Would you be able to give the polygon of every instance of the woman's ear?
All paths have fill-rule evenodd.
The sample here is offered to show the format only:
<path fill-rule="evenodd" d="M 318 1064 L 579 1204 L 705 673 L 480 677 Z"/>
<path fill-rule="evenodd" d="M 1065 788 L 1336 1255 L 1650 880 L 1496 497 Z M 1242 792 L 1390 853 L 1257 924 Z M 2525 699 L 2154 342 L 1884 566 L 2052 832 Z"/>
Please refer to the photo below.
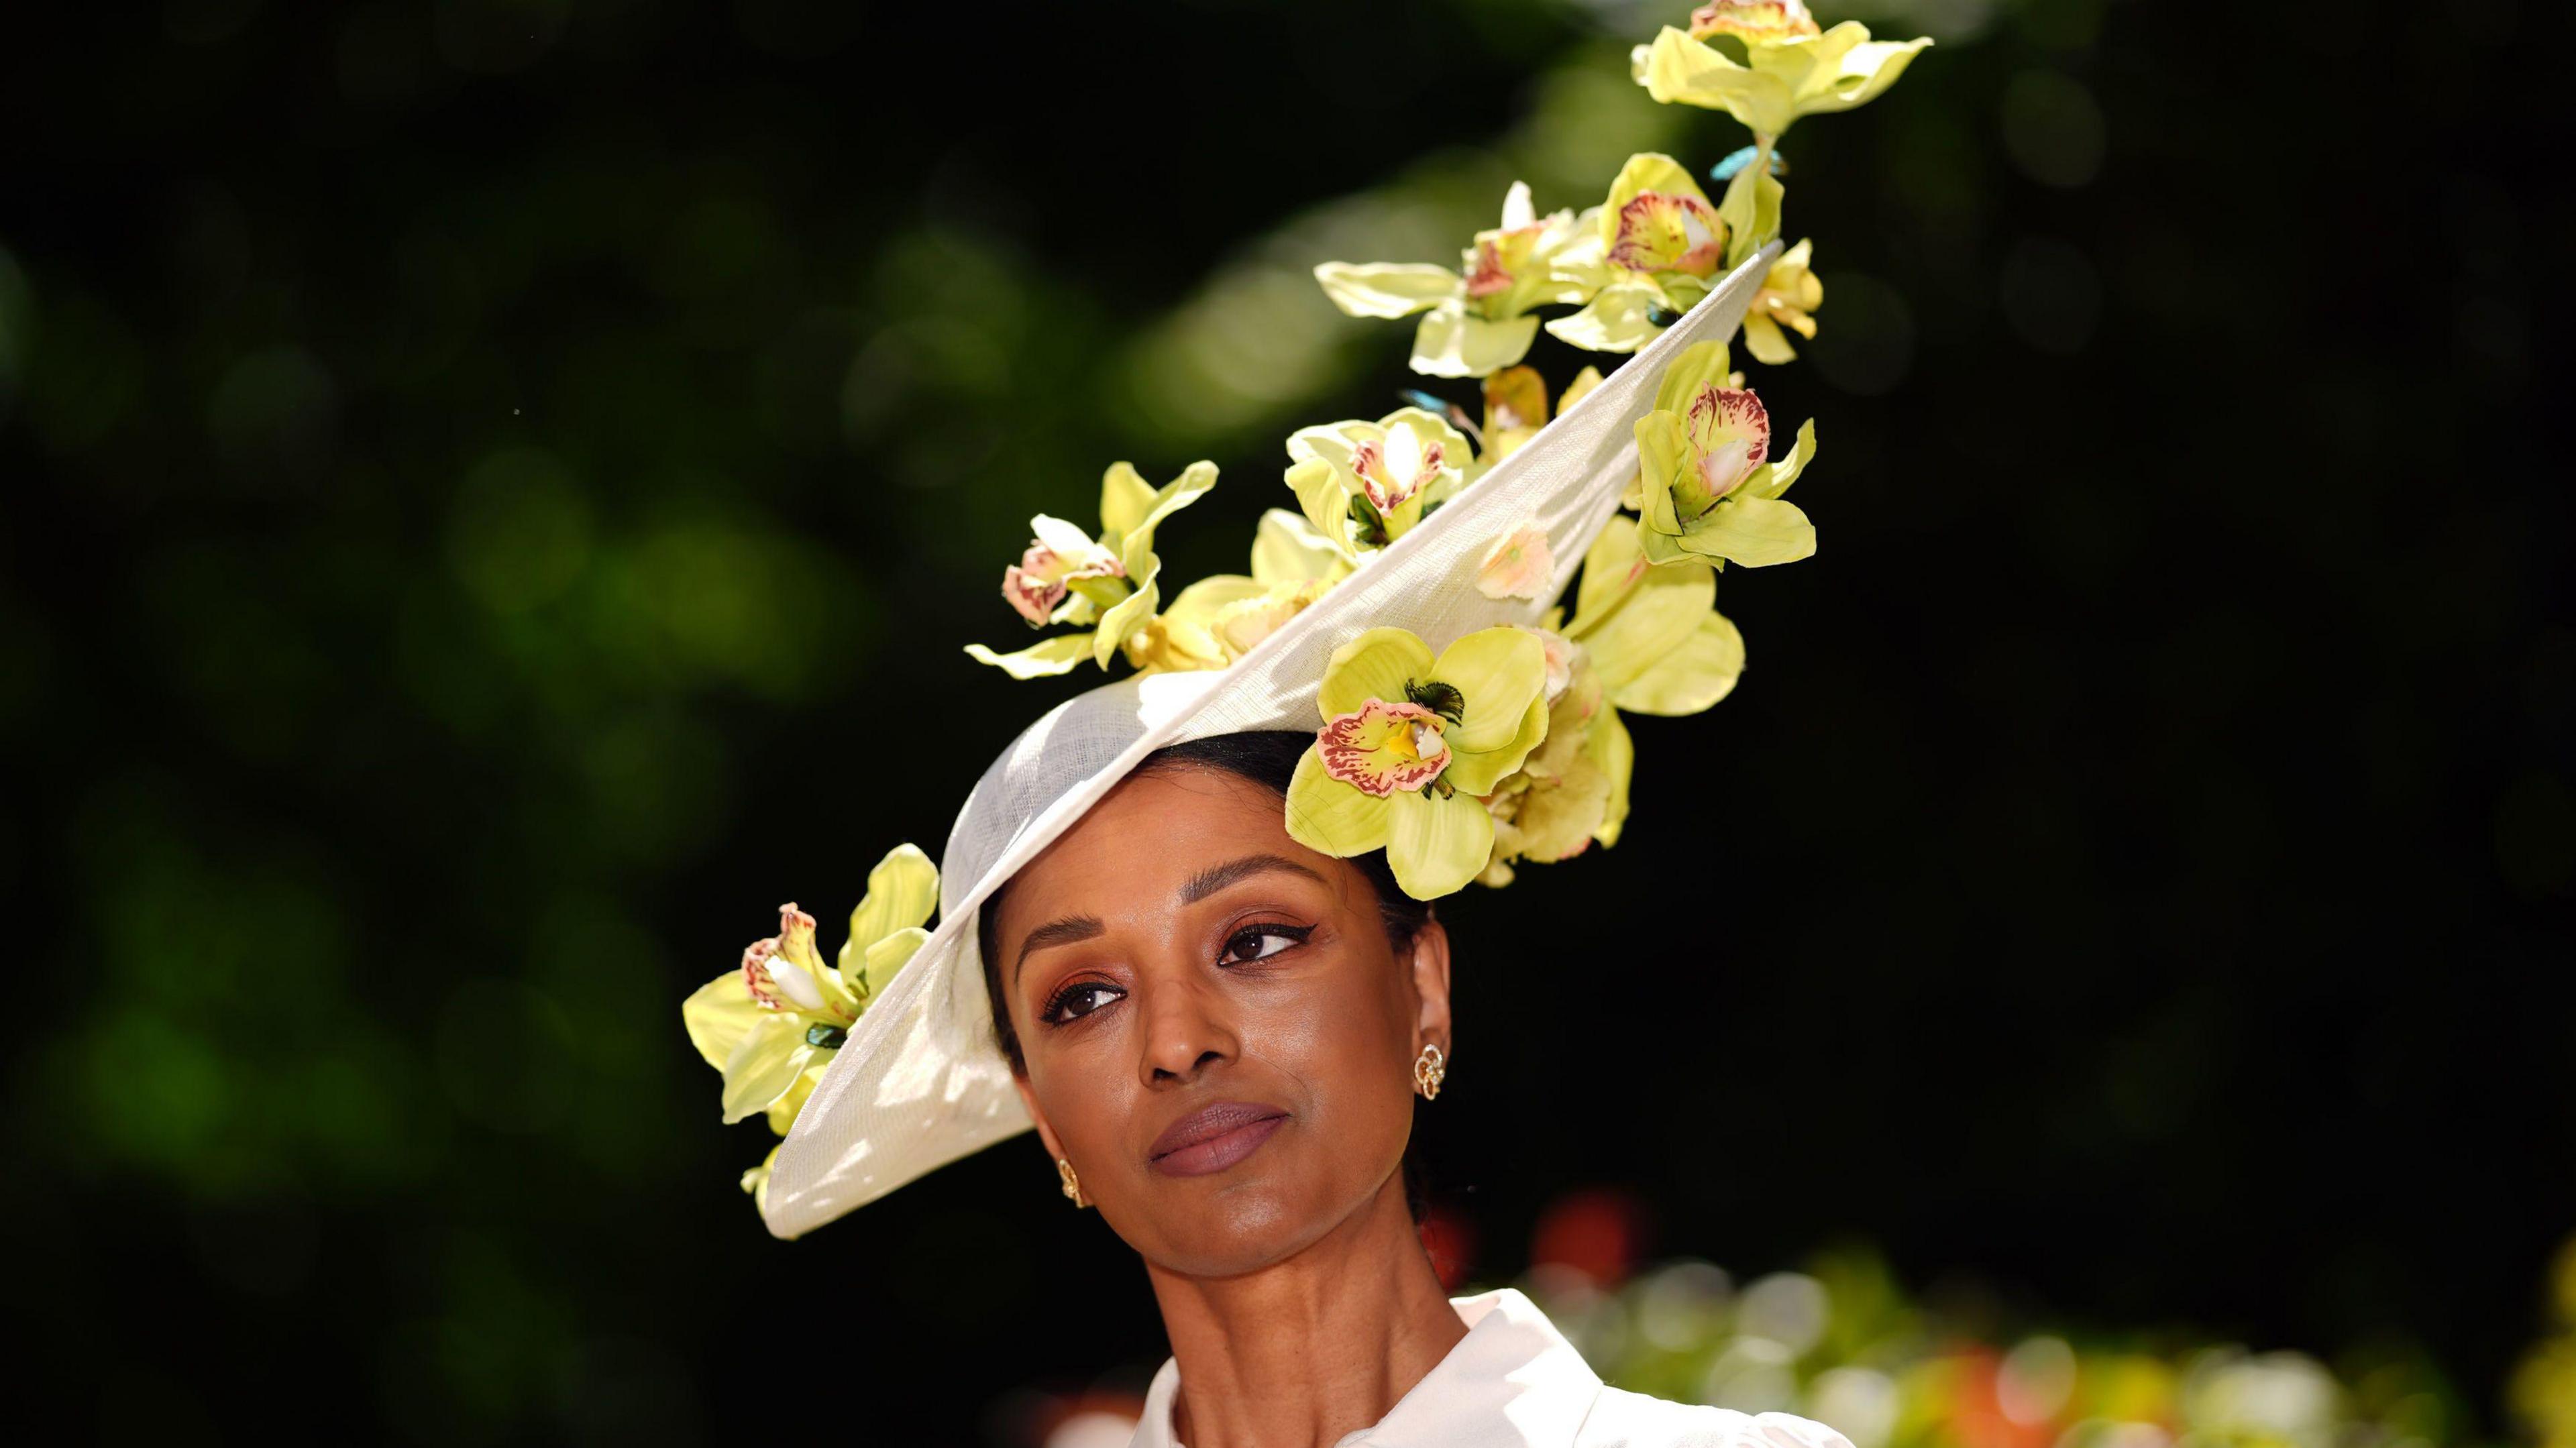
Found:
<path fill-rule="evenodd" d="M 1438 1046 L 1445 1057 L 1452 1053 L 1450 985 L 1450 949 L 1444 926 L 1435 918 L 1427 920 L 1415 933 L 1409 948 L 1412 978 L 1419 1005 L 1415 1029 L 1420 1040 Z"/>

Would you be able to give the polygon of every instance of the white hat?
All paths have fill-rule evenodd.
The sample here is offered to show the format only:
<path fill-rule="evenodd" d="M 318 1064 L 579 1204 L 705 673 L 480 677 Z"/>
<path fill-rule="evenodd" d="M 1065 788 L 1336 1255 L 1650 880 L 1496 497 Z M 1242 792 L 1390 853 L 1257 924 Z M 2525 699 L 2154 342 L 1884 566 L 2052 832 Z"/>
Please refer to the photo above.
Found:
<path fill-rule="evenodd" d="M 1636 426 L 1653 407 L 1665 365 L 1694 345 L 1733 336 L 1780 248 L 1776 241 L 1748 256 L 1663 334 L 1522 445 L 1226 668 L 1134 675 L 1066 700 L 1021 734 L 986 771 L 956 818 L 942 862 L 941 922 L 852 1027 L 777 1151 L 762 1206 L 769 1230 L 790 1239 L 1030 1125 L 995 1034 L 975 929 L 982 903 L 1156 750 L 1195 739 L 1262 729 L 1314 729 L 1318 686 L 1336 650 L 1371 627 L 1407 628 L 1435 650 L 1483 627 L 1536 624 L 1564 589 L 1639 468 Z M 1493 539 L 1533 524 L 1545 531 L 1554 573 L 1535 598 L 1489 598 L 1476 579 Z"/>

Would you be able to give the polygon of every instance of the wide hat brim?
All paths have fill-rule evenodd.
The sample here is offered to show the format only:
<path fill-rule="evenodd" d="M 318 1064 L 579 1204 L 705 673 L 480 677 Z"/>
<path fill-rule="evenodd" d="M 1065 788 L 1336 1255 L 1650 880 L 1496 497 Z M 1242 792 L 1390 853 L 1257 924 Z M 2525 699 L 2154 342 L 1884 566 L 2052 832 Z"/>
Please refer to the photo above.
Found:
<path fill-rule="evenodd" d="M 1681 348 L 1734 334 L 1779 249 L 1776 241 L 1735 268 L 1691 311 L 1518 449 L 1226 669 L 1131 676 L 1071 698 L 1036 721 L 990 766 L 959 813 L 942 862 L 942 918 L 925 943 L 852 1029 L 779 1149 L 768 1186 L 764 1219 L 774 1235 L 791 1239 L 1031 1125 L 995 1037 L 976 933 L 980 905 L 1154 751 L 1189 740 L 1252 730 L 1317 728 L 1316 691 L 1333 651 L 1369 627 L 1409 628 L 1435 650 L 1481 627 L 1535 624 L 1564 589 L 1637 468 L 1634 426 L 1651 408 L 1663 368 Z M 1475 579 L 1494 540 L 1533 524 L 1546 529 L 1554 573 L 1537 600 L 1486 598 Z"/>

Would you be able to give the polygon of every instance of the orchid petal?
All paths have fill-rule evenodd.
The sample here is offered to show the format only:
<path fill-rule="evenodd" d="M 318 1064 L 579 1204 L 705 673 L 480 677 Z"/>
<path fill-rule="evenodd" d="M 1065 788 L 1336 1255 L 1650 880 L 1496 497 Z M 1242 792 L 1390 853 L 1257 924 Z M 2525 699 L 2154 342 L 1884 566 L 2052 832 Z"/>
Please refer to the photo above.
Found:
<path fill-rule="evenodd" d="M 1331 301 L 1349 316 L 1387 319 L 1400 318 L 1427 309 L 1462 293 L 1465 281 L 1456 273 L 1440 266 L 1424 264 L 1356 264 L 1329 262 L 1315 267 L 1314 274 Z"/>
<path fill-rule="evenodd" d="M 1100 510 L 1104 539 L 1123 538 L 1142 524 L 1156 497 L 1156 491 L 1129 462 L 1121 461 L 1112 464 L 1103 474 Z"/>
<path fill-rule="evenodd" d="M 1062 675 L 1093 654 L 1093 640 L 1089 634 L 1069 634 L 1046 639 L 1025 649 L 1002 655 L 980 644 L 967 644 L 964 651 L 980 662 L 999 667 L 1016 680 Z"/>
<path fill-rule="evenodd" d="M 1283 480 L 1297 497 L 1305 518 L 1319 536 L 1331 542 L 1346 556 L 1350 555 L 1348 507 L 1351 494 L 1340 481 L 1341 471 L 1323 457 L 1311 457 L 1286 469 Z"/>
<path fill-rule="evenodd" d="M 1427 375 L 1456 378 L 1481 377 L 1519 362 L 1527 353 L 1541 325 L 1535 315 L 1493 321 L 1469 312 L 1461 303 L 1444 304 L 1426 314 L 1417 328 L 1410 364 L 1413 370 Z"/>
<path fill-rule="evenodd" d="M 1673 492 L 1690 464 L 1689 440 L 1681 417 L 1672 411 L 1654 411 L 1639 419 L 1633 430 L 1639 453 L 1643 530 L 1650 534 L 1678 535 L 1683 526 Z"/>
<path fill-rule="evenodd" d="M 1427 676 L 1457 689 L 1465 701 L 1462 715 L 1449 735 L 1452 749 L 1485 753 L 1510 746 L 1532 701 L 1543 697 L 1546 680 L 1545 648 L 1537 637 L 1524 629 L 1504 626 L 1474 631 L 1453 642 L 1430 667 Z"/>
<path fill-rule="evenodd" d="M 1097 550 L 1099 546 L 1091 535 L 1070 521 L 1040 513 L 1031 519 L 1032 532 L 1038 544 L 1069 560 L 1077 560 Z"/>
<path fill-rule="evenodd" d="M 1687 559 L 1677 565 L 1648 569 L 1643 578 L 1610 610 L 1597 619 L 1586 619 L 1577 638 L 1588 650 L 1602 687 L 1615 694 L 1653 669 L 1667 655 L 1686 646 L 1713 606 L 1716 590 L 1715 572 L 1701 559 Z"/>
<path fill-rule="evenodd" d="M 1285 820 L 1288 833 L 1297 842 L 1326 855 L 1347 859 L 1386 846 L 1390 824 L 1389 799 L 1373 796 L 1329 776 L 1318 751 L 1310 748 L 1299 760 L 1286 796 Z"/>
<path fill-rule="evenodd" d="M 1305 516 L 1276 508 L 1265 511 L 1257 527 L 1251 558 L 1251 579 L 1265 585 L 1334 578 L 1347 571 L 1348 563 L 1343 551 Z"/>
<path fill-rule="evenodd" d="M 925 924 L 939 904 L 939 874 L 936 866 L 918 846 L 905 842 L 889 852 L 869 872 L 865 894 L 850 916 L 849 935 L 837 959 L 845 980 L 858 980 L 851 966 L 860 963 L 868 947 L 900 930 Z"/>
<path fill-rule="evenodd" d="M 1749 482 L 1746 491 L 1757 497 L 1778 498 L 1802 475 L 1804 469 L 1813 459 L 1816 448 L 1814 421 L 1810 419 L 1801 425 L 1794 445 L 1787 455 L 1771 464 L 1768 478 L 1758 479 L 1758 487 Z"/>
<path fill-rule="evenodd" d="M 1676 716 L 1699 713 L 1725 698 L 1735 686 L 1744 667 L 1745 653 L 1741 633 L 1721 613 L 1707 612 L 1681 646 L 1665 654 L 1630 682 L 1613 690 L 1610 697 L 1618 709 L 1651 715 Z"/>
<path fill-rule="evenodd" d="M 1387 860 L 1400 888 L 1415 899 L 1434 900 L 1462 889 L 1484 869 L 1492 854 L 1494 834 L 1492 816 L 1478 800 L 1464 792 L 1443 796 L 1427 791 L 1397 794 L 1384 802 L 1389 816 Z"/>
<path fill-rule="evenodd" d="M 1382 627 L 1365 631 L 1336 650 L 1329 661 L 1318 693 L 1318 706 L 1325 722 L 1359 710 L 1370 699 L 1401 703 L 1407 699 L 1406 684 L 1435 678 L 1434 656 L 1424 641 L 1402 628 Z"/>
<path fill-rule="evenodd" d="M 770 1015 L 752 999 L 742 971 L 738 967 L 707 983 L 682 1002 L 683 1022 L 691 1042 L 710 1066 L 722 1070 L 745 1035 L 756 1023 Z"/>
<path fill-rule="evenodd" d="M 1798 102 L 1801 113 L 1821 113 L 1848 110 L 1869 102 L 1894 84 L 1919 51 L 1933 44 L 1929 37 L 1901 42 L 1866 41 L 1868 30 L 1857 22 L 1845 21 L 1827 34 L 1855 29 L 1864 42 L 1850 46 L 1819 85 L 1802 91 Z"/>
<path fill-rule="evenodd" d="M 1767 365 L 1778 366 L 1794 361 L 1796 357 L 1795 350 L 1786 340 L 1777 324 L 1769 317 L 1756 312 L 1748 314 L 1743 323 L 1743 332 L 1748 351 L 1758 360 Z"/>
<path fill-rule="evenodd" d="M 1183 622 L 1206 626 L 1220 613 L 1233 604 L 1266 596 L 1269 587 L 1255 578 L 1240 575 L 1220 574 L 1198 580 L 1184 589 L 1162 613 L 1164 622 Z"/>
<path fill-rule="evenodd" d="M 1759 135 L 1779 136 L 1797 118 L 1797 100 L 1791 85 L 1778 74 L 1738 65 L 1711 46 L 1691 38 L 1686 32 L 1666 25 L 1649 46 L 1638 46 L 1633 58 L 1633 74 L 1656 101 L 1725 110 Z"/>
<path fill-rule="evenodd" d="M 1706 207 L 1709 200 L 1689 170 L 1667 155 L 1649 152 L 1632 155 L 1617 175 L 1595 222 L 1599 238 L 1606 247 L 1617 242 L 1621 210 L 1638 196 L 1648 192 L 1695 201 Z"/>
<path fill-rule="evenodd" d="M 1524 766 L 1533 751 L 1546 741 L 1551 718 L 1542 683 L 1542 691 L 1533 697 L 1517 721 L 1512 735 L 1490 750 L 1475 751 L 1455 748 L 1446 781 L 1454 788 L 1469 795 L 1490 794 L 1503 779 Z"/>
<path fill-rule="evenodd" d="M 1576 640 L 1596 625 L 1645 577 L 1648 567 L 1640 550 L 1638 522 L 1622 514 L 1614 514 L 1603 526 L 1585 556 L 1582 574 L 1577 588 L 1573 620 L 1564 631 Z"/>
<path fill-rule="evenodd" d="M 1666 325 L 1653 319 L 1657 310 L 1675 311 L 1663 291 L 1647 278 L 1635 278 L 1602 288 L 1580 311 L 1545 322 L 1545 330 L 1569 344 L 1591 352 L 1632 353 L 1660 336 Z"/>
<path fill-rule="evenodd" d="M 804 1040 L 807 1023 L 799 1017 L 777 1013 L 765 1013 L 765 1018 L 747 1031 L 726 1063 L 722 1101 L 723 1121 L 729 1125 L 762 1111 L 793 1088 L 799 1074 L 812 1059 L 813 1049 Z"/>
<path fill-rule="evenodd" d="M 1654 410 L 1678 415 L 1687 413 L 1690 400 L 1706 386 L 1728 387 L 1732 372 L 1728 348 L 1722 340 L 1695 343 L 1673 358 L 1660 379 Z"/>
<path fill-rule="evenodd" d="M 1777 499 L 1747 495 L 1724 502 L 1679 537 L 1681 548 L 1706 557 L 1723 558 L 1744 567 L 1770 566 L 1805 559 L 1817 550 L 1815 527 L 1796 505 Z"/>
<path fill-rule="evenodd" d="M 1727 268 L 1734 268 L 1779 234 L 1781 227 L 1781 208 L 1785 187 L 1765 168 L 1747 167 L 1737 173 L 1727 188 L 1718 212 L 1728 227 Z"/>
<path fill-rule="evenodd" d="M 1616 846 L 1630 809 L 1630 787 L 1635 755 L 1633 740 L 1616 708 L 1607 708 L 1594 722 L 1588 748 L 1612 784 L 1601 823 L 1593 835 L 1604 847 Z"/>
<path fill-rule="evenodd" d="M 898 973 L 927 941 L 929 932 L 920 926 L 899 929 L 870 945 L 864 953 L 861 977 L 865 983 L 867 999 L 873 1000 L 881 995 Z"/>
<path fill-rule="evenodd" d="M 1104 614 L 1091 640 L 1094 663 L 1106 670 L 1110 658 L 1152 617 L 1159 603 L 1159 589 L 1156 580 L 1160 560 L 1150 552 L 1144 555 L 1141 581 L 1136 591 Z"/>

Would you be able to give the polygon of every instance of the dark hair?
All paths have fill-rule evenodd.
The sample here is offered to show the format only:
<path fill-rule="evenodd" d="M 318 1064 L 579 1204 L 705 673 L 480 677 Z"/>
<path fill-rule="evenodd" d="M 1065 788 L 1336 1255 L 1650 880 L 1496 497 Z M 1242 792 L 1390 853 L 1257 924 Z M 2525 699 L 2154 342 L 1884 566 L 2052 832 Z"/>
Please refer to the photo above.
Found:
<path fill-rule="evenodd" d="M 1227 774 L 1256 784 L 1285 800 L 1297 763 L 1315 739 L 1310 732 L 1266 730 L 1216 736 L 1175 745 L 1154 752 L 1136 767 L 1135 777 L 1195 769 Z M 1389 942 L 1401 953 L 1432 918 L 1431 905 L 1406 894 L 1396 882 L 1382 850 L 1349 860 L 1371 884 Z M 1007 1008 L 995 935 L 1000 902 L 1009 885 L 1007 881 L 984 900 L 978 914 L 978 944 L 997 1042 L 1016 1073 L 1025 1074 L 1023 1050 Z M 1424 1218 L 1428 1205 L 1426 1185 L 1414 1151 L 1407 1149 L 1403 1164 L 1409 1210 L 1417 1223 Z"/>

